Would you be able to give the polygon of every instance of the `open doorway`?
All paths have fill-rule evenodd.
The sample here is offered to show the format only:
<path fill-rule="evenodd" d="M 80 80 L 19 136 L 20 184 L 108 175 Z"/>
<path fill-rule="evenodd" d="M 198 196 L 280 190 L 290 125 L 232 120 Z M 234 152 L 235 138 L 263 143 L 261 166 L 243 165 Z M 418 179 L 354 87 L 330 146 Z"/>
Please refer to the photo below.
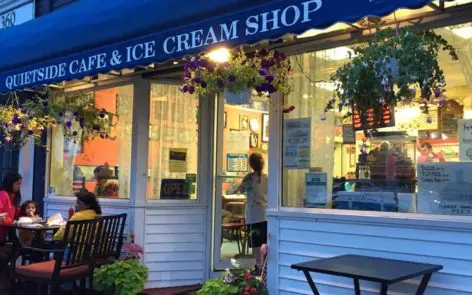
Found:
<path fill-rule="evenodd" d="M 249 239 L 251 234 L 248 230 L 246 225 L 247 217 L 246 213 L 247 199 L 247 193 L 234 193 L 245 176 L 252 171 L 248 161 L 251 154 L 256 153 L 260 154 L 265 162 L 268 163 L 269 134 L 269 100 L 265 98 L 254 97 L 250 103 L 243 105 L 229 105 L 221 95 L 218 99 L 217 114 L 217 121 L 216 174 L 214 208 L 214 232 L 213 265 L 215 270 L 222 270 L 231 266 L 231 260 L 236 259 L 241 265 L 252 267 L 255 263 L 255 256 L 249 245 Z M 267 175 L 267 163 L 263 169 L 262 173 Z"/>

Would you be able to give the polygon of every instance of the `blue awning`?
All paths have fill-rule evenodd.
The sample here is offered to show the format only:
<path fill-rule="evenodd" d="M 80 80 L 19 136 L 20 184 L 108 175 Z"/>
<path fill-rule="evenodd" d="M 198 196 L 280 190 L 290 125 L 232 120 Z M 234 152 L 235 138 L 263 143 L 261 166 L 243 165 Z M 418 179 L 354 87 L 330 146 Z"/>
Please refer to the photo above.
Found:
<path fill-rule="evenodd" d="M 322 29 L 340 21 L 347 22 L 354 22 L 366 16 L 384 16 L 399 8 L 421 8 L 432 0 L 242 0 L 132 0 L 116 0 L 110 1 L 82 0 L 74 3 L 53 13 L 12 28 L 0 31 L 0 93 L 46 84 L 80 78 L 101 73 L 181 58 L 186 55 L 195 54 L 221 45 L 232 46 L 254 43 L 266 39 L 276 39 L 287 33 L 299 34 L 313 28 Z"/>

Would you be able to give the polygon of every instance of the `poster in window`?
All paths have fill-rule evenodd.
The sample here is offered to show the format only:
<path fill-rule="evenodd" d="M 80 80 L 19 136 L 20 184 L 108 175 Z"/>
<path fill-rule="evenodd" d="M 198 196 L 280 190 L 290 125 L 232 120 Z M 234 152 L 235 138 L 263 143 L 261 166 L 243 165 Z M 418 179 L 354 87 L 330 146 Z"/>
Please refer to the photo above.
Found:
<path fill-rule="evenodd" d="M 444 163 L 424 163 L 418 165 L 418 194 L 417 203 L 418 213 L 429 214 L 472 216 L 472 179 L 468 176 L 472 175 L 472 164 L 464 162 L 448 162 Z"/>
<path fill-rule="evenodd" d="M 472 161 L 472 119 L 467 119 L 469 120 L 460 120 L 459 123 L 459 148 L 460 160 L 461 162 L 466 161 Z"/>
<path fill-rule="evenodd" d="M 308 169 L 310 166 L 310 154 L 311 132 L 311 118 L 302 118 L 300 119 L 289 119 L 284 121 L 284 139 L 283 143 L 284 149 L 284 155 L 283 159 L 285 168 L 290 169 Z"/>
<path fill-rule="evenodd" d="M 268 142 L 269 140 L 269 114 L 266 113 L 262 115 L 262 137 L 261 141 L 264 142 Z"/>
<path fill-rule="evenodd" d="M 326 207 L 327 195 L 327 173 L 306 173 L 305 178 L 305 195 L 304 208 L 319 208 Z"/>
<path fill-rule="evenodd" d="M 187 165 L 188 161 L 187 156 L 188 156 L 186 148 L 170 148 L 169 151 L 169 172 L 179 173 L 183 173 L 187 172 Z"/>

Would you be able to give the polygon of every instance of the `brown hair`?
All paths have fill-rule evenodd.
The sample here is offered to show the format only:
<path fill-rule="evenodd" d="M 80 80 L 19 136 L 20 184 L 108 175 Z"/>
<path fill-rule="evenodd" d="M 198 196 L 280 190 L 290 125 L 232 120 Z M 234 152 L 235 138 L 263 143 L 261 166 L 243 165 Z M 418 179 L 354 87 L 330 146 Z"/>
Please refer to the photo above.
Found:
<path fill-rule="evenodd" d="M 250 166 L 259 177 L 259 182 L 261 181 L 262 171 L 264 167 L 264 160 L 261 154 L 257 153 L 254 153 L 250 155 L 249 160 L 249 164 Z"/>

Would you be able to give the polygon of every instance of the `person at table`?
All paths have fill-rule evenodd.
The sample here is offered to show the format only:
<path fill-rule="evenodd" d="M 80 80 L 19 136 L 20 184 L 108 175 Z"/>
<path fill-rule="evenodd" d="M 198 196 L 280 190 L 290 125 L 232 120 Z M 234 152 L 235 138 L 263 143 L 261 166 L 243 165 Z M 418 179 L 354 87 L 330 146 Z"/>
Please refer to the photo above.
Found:
<path fill-rule="evenodd" d="M 253 249 L 256 260 L 255 271 L 253 272 L 257 275 L 261 274 L 262 262 L 261 246 L 267 243 L 267 230 L 266 211 L 268 202 L 267 201 L 267 188 L 268 180 L 267 175 L 263 175 L 264 164 L 264 160 L 261 154 L 257 153 L 252 153 L 249 158 L 249 165 L 253 171 L 245 176 L 238 188 L 233 193 L 247 193 L 246 218 L 246 222 L 248 226 L 248 246 Z"/>
<path fill-rule="evenodd" d="M 28 223 L 29 222 L 39 222 L 43 220 L 37 213 L 37 202 L 30 200 L 23 202 L 20 208 L 19 218 L 19 222 L 26 219 Z M 44 241 L 44 237 L 41 233 L 34 231 L 30 230 L 21 229 L 18 234 L 20 243 L 22 247 L 26 247 L 30 246 L 34 244 L 42 244 Z"/>
<path fill-rule="evenodd" d="M 99 202 L 94 193 L 89 192 L 85 190 L 75 193 L 76 201 L 75 208 L 75 212 L 69 220 L 72 221 L 93 219 L 102 214 L 101 206 L 100 206 Z M 65 231 L 66 226 L 62 226 L 53 236 L 54 240 L 59 240 L 63 239 Z"/>
<path fill-rule="evenodd" d="M 18 214 L 18 205 L 21 200 L 21 194 L 20 190 L 22 182 L 22 178 L 20 174 L 16 173 L 8 173 L 3 179 L 1 188 L 0 189 L 0 272 L 2 272 L 5 267 L 8 263 L 10 259 L 11 251 L 5 244 L 7 235 L 10 229 L 7 227 L 2 227 L 2 224 L 12 224 L 16 218 Z"/>

